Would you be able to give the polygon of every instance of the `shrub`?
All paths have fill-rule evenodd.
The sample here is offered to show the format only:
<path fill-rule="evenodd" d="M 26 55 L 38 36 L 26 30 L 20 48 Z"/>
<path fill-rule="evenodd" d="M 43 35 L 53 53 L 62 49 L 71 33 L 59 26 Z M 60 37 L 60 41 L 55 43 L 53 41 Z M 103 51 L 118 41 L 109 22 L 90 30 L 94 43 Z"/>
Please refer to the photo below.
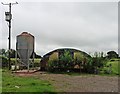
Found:
<path fill-rule="evenodd" d="M 70 52 L 65 50 L 64 54 L 60 56 L 60 63 L 61 67 L 60 65 L 61 68 L 67 68 L 65 69 L 69 68 L 72 68 L 73 66 L 72 67 L 73 63 L 73 59 Z"/>
<path fill-rule="evenodd" d="M 92 57 L 94 58 L 90 58 L 84 66 L 84 68 L 85 72 L 89 73 L 93 73 L 98 74 L 101 69 L 105 66 L 106 66 L 107 60 L 106 58 L 102 57 Z"/>
<path fill-rule="evenodd" d="M 61 71 L 66 71 L 72 68 L 73 68 L 73 64 L 74 60 L 73 60 L 71 55 L 70 52 L 65 50 L 63 54 L 61 55 L 59 59 L 53 59 L 48 61 L 48 66 L 47 64 L 48 68 L 48 71 L 54 72 L 58 71 L 56 72 Z"/>
<path fill-rule="evenodd" d="M 93 73 L 94 72 L 93 59 L 91 58 L 83 65 L 84 67 L 84 72 L 89 73 Z"/>
<path fill-rule="evenodd" d="M 48 63 L 48 68 L 47 66 L 48 69 L 47 70 L 51 72 L 53 72 L 57 71 L 56 68 L 57 70 L 60 66 L 59 61 L 58 59 L 52 59 L 54 60 L 49 60 Z"/>
<path fill-rule="evenodd" d="M 8 65 L 8 58 L 4 56 L 0 55 L 0 66 L 5 67 L 9 66 Z"/>

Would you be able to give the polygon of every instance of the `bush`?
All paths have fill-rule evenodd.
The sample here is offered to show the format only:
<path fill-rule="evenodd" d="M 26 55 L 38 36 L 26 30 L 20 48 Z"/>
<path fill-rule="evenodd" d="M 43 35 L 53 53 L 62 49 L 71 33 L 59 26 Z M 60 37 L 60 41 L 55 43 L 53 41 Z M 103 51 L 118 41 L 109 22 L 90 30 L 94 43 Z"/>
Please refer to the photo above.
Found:
<path fill-rule="evenodd" d="M 65 50 L 63 54 L 63 55 L 60 56 L 60 59 L 53 59 L 48 61 L 48 66 L 47 64 L 48 68 L 48 71 L 54 72 L 65 71 L 69 70 L 69 69 L 73 68 L 73 62 L 74 62 L 70 53 L 70 52 Z"/>
<path fill-rule="evenodd" d="M 0 55 L 0 66 L 5 67 L 9 66 L 8 65 L 8 58 L 4 56 Z"/>
<path fill-rule="evenodd" d="M 100 57 L 94 57 L 90 59 L 89 59 L 85 65 L 84 66 L 84 71 L 88 73 L 93 73 L 98 74 L 103 67 L 106 66 L 107 60 L 106 58 Z"/>
<path fill-rule="evenodd" d="M 53 59 L 55 60 L 49 60 L 48 65 L 48 69 L 47 70 L 51 72 L 53 72 L 57 71 L 56 68 L 57 70 L 60 66 L 59 61 L 58 59 Z"/>
<path fill-rule="evenodd" d="M 64 54 L 60 56 L 60 66 L 61 64 L 60 68 L 66 68 L 66 69 L 74 67 L 73 66 L 73 62 L 74 62 L 70 52 L 65 50 Z"/>
<path fill-rule="evenodd" d="M 94 72 L 93 59 L 92 58 L 90 59 L 83 65 L 84 67 L 84 72 L 87 73 L 93 73 Z"/>

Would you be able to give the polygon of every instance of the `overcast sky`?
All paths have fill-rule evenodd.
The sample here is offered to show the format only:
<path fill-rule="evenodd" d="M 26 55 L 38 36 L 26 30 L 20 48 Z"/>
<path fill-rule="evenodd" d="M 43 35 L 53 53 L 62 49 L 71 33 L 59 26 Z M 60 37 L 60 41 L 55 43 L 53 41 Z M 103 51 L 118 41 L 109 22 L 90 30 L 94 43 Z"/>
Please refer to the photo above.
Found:
<path fill-rule="evenodd" d="M 25 31 L 29 32 L 30 33 L 35 36 L 35 50 L 38 54 L 43 55 L 50 51 L 51 51 L 58 48 L 63 48 L 67 47 L 72 48 L 76 48 L 80 50 L 84 51 L 88 53 L 93 53 L 97 51 L 99 52 L 104 51 L 102 52 L 107 52 L 111 50 L 118 52 L 118 3 L 116 2 L 19 2 L 19 4 L 17 5 L 13 5 L 12 8 L 13 19 L 12 20 L 12 49 L 16 49 L 16 36 L 20 34 Z M 1 25 L 2 23 L 2 33 L 0 33 L 0 37 L 2 35 L 0 38 L 1 42 L 0 43 L 0 47 L 2 44 L 2 48 L 8 49 L 8 27 L 6 22 L 5 21 L 4 12 L 8 10 L 8 6 L 5 6 L 1 5 L 0 8 L 2 19 L 0 22 Z"/>

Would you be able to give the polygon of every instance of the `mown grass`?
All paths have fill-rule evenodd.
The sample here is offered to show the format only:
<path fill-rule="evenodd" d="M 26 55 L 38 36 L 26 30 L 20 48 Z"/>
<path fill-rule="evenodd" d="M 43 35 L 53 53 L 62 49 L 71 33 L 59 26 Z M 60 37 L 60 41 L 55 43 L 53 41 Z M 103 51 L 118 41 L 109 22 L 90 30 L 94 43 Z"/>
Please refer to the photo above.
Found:
<path fill-rule="evenodd" d="M 55 92 L 55 90 L 54 90 L 52 85 L 47 81 L 44 81 L 34 77 L 19 77 L 13 74 L 9 71 L 7 70 L 3 70 L 2 73 L 2 92 L 42 92 L 40 93 L 47 92 Z"/>
<path fill-rule="evenodd" d="M 111 63 L 112 67 L 112 73 L 115 74 L 119 74 L 119 69 L 118 71 L 119 67 L 119 61 L 110 61 L 106 63 L 108 64 L 106 65 L 110 65 Z"/>
<path fill-rule="evenodd" d="M 99 74 L 102 76 L 119 76 L 120 75 L 119 70 L 120 66 L 119 65 L 120 59 L 112 59 L 108 60 L 108 61 L 105 66 L 105 67 L 102 68 L 103 71 L 101 71 L 103 72 Z M 104 71 L 107 70 L 111 70 L 111 73 L 105 73 Z M 111 64 L 111 69 L 110 67 Z"/>

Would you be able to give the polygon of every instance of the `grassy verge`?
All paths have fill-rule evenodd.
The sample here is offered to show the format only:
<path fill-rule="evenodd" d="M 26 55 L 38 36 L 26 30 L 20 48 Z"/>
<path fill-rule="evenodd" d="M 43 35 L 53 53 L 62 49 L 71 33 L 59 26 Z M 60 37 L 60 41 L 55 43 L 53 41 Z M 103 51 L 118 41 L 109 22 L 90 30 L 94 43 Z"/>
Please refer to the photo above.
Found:
<path fill-rule="evenodd" d="M 44 81 L 36 78 L 34 77 L 19 77 L 15 75 L 13 75 L 10 71 L 6 70 L 3 70 L 2 75 L 2 82 L 3 80 L 2 85 L 2 92 L 42 92 L 40 93 L 45 92 L 54 92 L 54 90 L 52 86 L 48 81 Z"/>
<path fill-rule="evenodd" d="M 0 94 L 1 94 L 2 90 L 2 69 L 0 67 Z"/>

